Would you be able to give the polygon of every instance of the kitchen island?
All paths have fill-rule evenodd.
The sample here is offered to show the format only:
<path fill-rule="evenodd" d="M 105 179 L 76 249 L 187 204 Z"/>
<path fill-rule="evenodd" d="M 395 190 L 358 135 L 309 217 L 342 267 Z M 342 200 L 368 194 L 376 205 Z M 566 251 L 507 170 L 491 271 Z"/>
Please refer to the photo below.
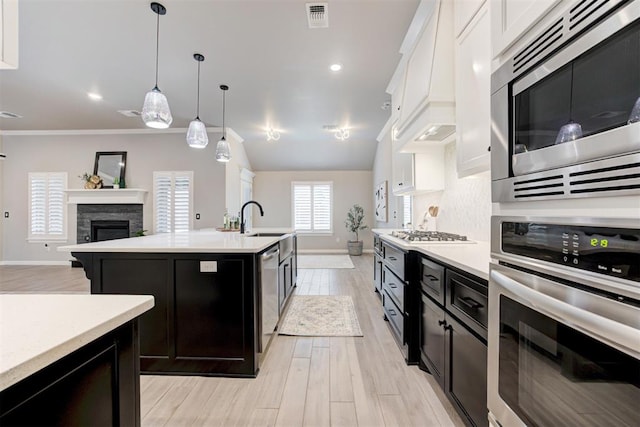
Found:
<path fill-rule="evenodd" d="M 262 312 L 260 255 L 284 242 L 294 242 L 286 260 L 280 260 L 283 265 L 295 265 L 295 235 L 284 229 L 259 229 L 243 235 L 236 232 L 221 232 L 210 230 L 160 234 L 61 247 L 80 261 L 91 284 L 91 294 L 145 294 L 155 296 L 156 307 L 140 318 L 140 368 L 143 373 L 161 374 L 254 377 L 258 374 L 261 349 L 261 316 Z M 290 283 L 295 283 L 294 270 L 289 267 Z"/>
<path fill-rule="evenodd" d="M 140 402 L 137 317 L 153 307 L 153 298 L 149 296 L 4 294 L 0 298 L 0 425 L 140 425 Z"/>

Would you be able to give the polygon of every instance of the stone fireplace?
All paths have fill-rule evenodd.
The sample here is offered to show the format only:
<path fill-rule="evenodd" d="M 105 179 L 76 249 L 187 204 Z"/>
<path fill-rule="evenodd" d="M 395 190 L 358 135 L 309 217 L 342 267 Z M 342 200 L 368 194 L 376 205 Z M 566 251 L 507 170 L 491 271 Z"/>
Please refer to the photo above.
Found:
<path fill-rule="evenodd" d="M 143 229 L 143 204 L 79 204 L 77 207 L 77 243 L 82 243 L 130 237 L 134 237 L 136 232 Z"/>

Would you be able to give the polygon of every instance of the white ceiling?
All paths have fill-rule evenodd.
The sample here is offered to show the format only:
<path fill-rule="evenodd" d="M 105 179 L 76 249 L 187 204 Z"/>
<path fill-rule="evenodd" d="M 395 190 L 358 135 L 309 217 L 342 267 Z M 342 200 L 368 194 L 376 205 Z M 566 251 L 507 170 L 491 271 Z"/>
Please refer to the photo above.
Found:
<path fill-rule="evenodd" d="M 168 98 L 174 120 L 171 128 L 185 128 L 195 115 L 197 65 L 192 53 L 199 52 L 207 58 L 201 65 L 201 94 L 200 117 L 209 126 L 220 126 L 222 121 L 220 84 L 228 84 L 226 124 L 243 138 L 248 156 L 254 170 L 368 170 L 372 168 L 377 143 L 376 137 L 391 113 L 380 106 L 390 98 L 385 89 L 400 59 L 399 48 L 420 0 L 328 0 L 329 29 L 308 29 L 304 0 L 166 0 L 161 2 L 167 9 L 167 14 L 160 17 L 159 87 Z M 126 118 L 116 111 L 130 109 L 141 110 L 144 94 L 154 86 L 156 17 L 145 0 L 21 0 L 19 4 L 19 70 L 0 70 L 0 110 L 22 115 L 22 119 L 0 119 L 1 131 L 24 130 L 137 129 L 145 127 L 140 118 Z M 334 138 L 324 125 L 348 126 L 351 130 L 351 138 L 343 142 Z M 267 143 L 265 132 L 268 125 L 281 131 L 280 141 Z M 327 68 L 337 61 L 345 66 L 341 73 L 333 73 Z M 98 103 L 86 97 L 89 91 L 100 93 L 104 98 Z"/>

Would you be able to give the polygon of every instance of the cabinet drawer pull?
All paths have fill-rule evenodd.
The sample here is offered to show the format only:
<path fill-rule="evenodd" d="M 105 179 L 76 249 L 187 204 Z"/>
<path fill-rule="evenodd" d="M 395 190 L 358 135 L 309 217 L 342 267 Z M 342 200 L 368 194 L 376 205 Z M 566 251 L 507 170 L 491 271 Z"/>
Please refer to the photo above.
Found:
<path fill-rule="evenodd" d="M 424 278 L 426 278 L 430 280 L 431 281 L 438 281 L 439 279 L 439 278 L 433 275 L 429 274 L 425 275 Z"/>
<path fill-rule="evenodd" d="M 476 309 L 483 307 L 483 305 L 477 301 L 470 297 L 464 297 L 457 299 L 466 306 L 470 308 L 475 310 Z"/>
<path fill-rule="evenodd" d="M 447 324 L 443 326 L 444 330 L 447 331 L 453 330 L 453 327 L 451 325 Z"/>
<path fill-rule="evenodd" d="M 392 261 L 396 261 L 398 259 L 392 256 L 389 256 L 388 259 Z"/>
<path fill-rule="evenodd" d="M 390 283 L 389 286 L 391 288 L 396 289 L 397 287 L 394 283 Z"/>
<path fill-rule="evenodd" d="M 389 309 L 388 311 L 392 316 L 396 316 L 397 314 L 394 309 Z"/>
<path fill-rule="evenodd" d="M 439 327 L 440 326 L 446 325 L 446 321 L 443 320 L 439 320 L 438 323 Z"/>

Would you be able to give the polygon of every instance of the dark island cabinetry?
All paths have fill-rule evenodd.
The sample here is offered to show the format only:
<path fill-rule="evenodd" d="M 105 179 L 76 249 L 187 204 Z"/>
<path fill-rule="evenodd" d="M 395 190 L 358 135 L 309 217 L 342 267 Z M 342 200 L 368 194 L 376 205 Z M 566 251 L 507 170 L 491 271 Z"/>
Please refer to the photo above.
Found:
<path fill-rule="evenodd" d="M 82 262 L 88 277 L 91 281 L 91 292 L 95 294 L 137 294 L 154 295 L 156 303 L 155 307 L 140 317 L 140 368 L 143 373 L 242 376 L 255 376 L 258 371 L 255 334 L 258 330 L 259 308 L 259 287 L 256 282 L 258 274 L 257 254 L 249 253 L 225 254 L 199 253 L 72 253 Z"/>
<path fill-rule="evenodd" d="M 132 320 L 115 330 L 88 344 L 4 390 L 0 394 L 0 426 L 32 426 L 36 425 L 77 426 L 140 426 L 139 375 L 137 345 L 137 320 Z"/>

